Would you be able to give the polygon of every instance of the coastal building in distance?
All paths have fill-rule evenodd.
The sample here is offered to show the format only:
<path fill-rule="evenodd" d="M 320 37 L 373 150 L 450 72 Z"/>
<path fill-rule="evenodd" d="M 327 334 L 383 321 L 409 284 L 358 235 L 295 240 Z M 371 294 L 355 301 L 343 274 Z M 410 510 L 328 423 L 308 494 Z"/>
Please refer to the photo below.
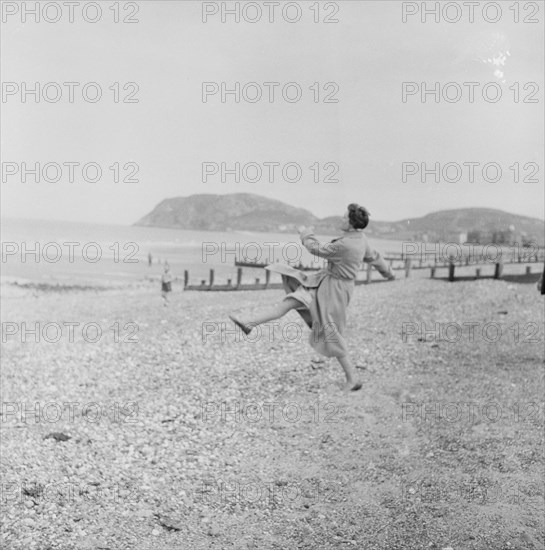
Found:
<path fill-rule="evenodd" d="M 528 246 L 536 242 L 536 236 L 525 233 L 516 231 L 514 227 L 512 226 L 507 229 L 502 230 L 490 231 L 473 230 L 468 232 L 467 237 L 467 243 L 484 244 L 495 244 L 511 246 L 516 244 L 520 244 L 523 246 Z"/>

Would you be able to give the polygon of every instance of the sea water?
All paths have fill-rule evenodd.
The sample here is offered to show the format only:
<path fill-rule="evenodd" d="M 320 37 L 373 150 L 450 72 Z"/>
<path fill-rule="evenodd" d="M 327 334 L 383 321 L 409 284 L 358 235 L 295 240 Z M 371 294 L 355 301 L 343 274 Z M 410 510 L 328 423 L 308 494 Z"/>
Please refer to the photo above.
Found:
<path fill-rule="evenodd" d="M 224 283 L 229 279 L 236 280 L 235 258 L 263 263 L 274 262 L 321 266 L 324 261 L 312 257 L 300 244 L 297 233 L 269 233 L 234 231 L 225 232 L 184 230 L 165 228 L 35 220 L 3 219 L 2 224 L 2 276 L 4 280 L 33 281 L 55 284 L 119 284 L 158 279 L 167 261 L 175 277 L 182 279 L 185 269 L 189 272 L 190 283 L 199 285 L 201 280 L 208 279 L 210 270 L 214 269 L 216 283 Z M 369 239 L 370 245 L 383 253 L 391 252 L 402 253 L 402 241 Z M 264 281 L 265 273 L 261 268 L 244 268 L 243 275 L 245 282 L 254 281 L 256 277 Z M 318 236 L 326 242 L 333 236 Z"/>

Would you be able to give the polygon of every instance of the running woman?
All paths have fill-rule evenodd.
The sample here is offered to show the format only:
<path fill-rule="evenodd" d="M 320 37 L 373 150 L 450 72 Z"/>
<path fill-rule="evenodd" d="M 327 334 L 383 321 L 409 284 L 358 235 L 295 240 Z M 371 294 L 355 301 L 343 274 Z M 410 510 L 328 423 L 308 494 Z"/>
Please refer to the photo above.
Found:
<path fill-rule="evenodd" d="M 287 294 L 281 303 L 253 319 L 229 317 L 247 335 L 255 326 L 281 318 L 293 309 L 298 311 L 312 331 L 309 340 L 315 351 L 327 357 L 336 357 L 346 375 L 346 382 L 343 387 L 343 391 L 358 391 L 362 386 L 356 375 L 354 366 L 348 354 L 347 344 L 344 336 L 346 324 L 346 312 L 354 290 L 356 276 L 363 262 L 369 263 L 380 272 L 383 277 L 391 280 L 396 279 L 390 268 L 377 251 L 371 249 L 363 232 L 369 222 L 369 212 L 363 207 L 353 203 L 349 205 L 339 228 L 344 234 L 328 243 L 321 243 L 315 236 L 312 228 L 299 227 L 299 232 L 303 246 L 312 254 L 328 261 L 326 267 L 319 272 L 309 275 L 288 266 L 267 266 L 269 270 L 281 273 L 284 286 Z"/>

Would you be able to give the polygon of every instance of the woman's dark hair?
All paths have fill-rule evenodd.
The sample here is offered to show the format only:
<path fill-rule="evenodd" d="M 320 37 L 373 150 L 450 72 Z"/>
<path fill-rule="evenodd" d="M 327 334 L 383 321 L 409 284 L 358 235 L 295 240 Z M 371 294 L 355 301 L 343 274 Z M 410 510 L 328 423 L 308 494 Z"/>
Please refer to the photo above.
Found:
<path fill-rule="evenodd" d="M 350 223 L 353 228 L 358 229 L 365 229 L 369 222 L 370 213 L 363 207 L 357 204 L 353 203 L 348 206 L 348 218 Z"/>

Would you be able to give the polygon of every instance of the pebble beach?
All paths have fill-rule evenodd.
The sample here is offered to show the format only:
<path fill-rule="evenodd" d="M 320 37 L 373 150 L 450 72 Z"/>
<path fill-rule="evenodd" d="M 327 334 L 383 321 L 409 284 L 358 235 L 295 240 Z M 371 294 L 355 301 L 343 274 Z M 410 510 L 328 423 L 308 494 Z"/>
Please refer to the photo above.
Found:
<path fill-rule="evenodd" d="M 348 312 L 348 342 L 364 386 L 352 395 L 340 392 L 343 375 L 335 360 L 316 358 L 307 342 L 308 330 L 294 311 L 253 340 L 235 332 L 227 317 L 230 312 L 254 312 L 282 298 L 281 290 L 230 293 L 184 292 L 176 285 L 169 307 L 163 307 L 156 285 L 146 284 L 102 290 L 3 285 L 2 454 L 2 549 L 111 549 L 358 549 L 527 550 L 544 548 L 543 437 L 543 299 L 534 285 L 487 280 L 456 282 L 415 278 L 357 287 Z"/>

